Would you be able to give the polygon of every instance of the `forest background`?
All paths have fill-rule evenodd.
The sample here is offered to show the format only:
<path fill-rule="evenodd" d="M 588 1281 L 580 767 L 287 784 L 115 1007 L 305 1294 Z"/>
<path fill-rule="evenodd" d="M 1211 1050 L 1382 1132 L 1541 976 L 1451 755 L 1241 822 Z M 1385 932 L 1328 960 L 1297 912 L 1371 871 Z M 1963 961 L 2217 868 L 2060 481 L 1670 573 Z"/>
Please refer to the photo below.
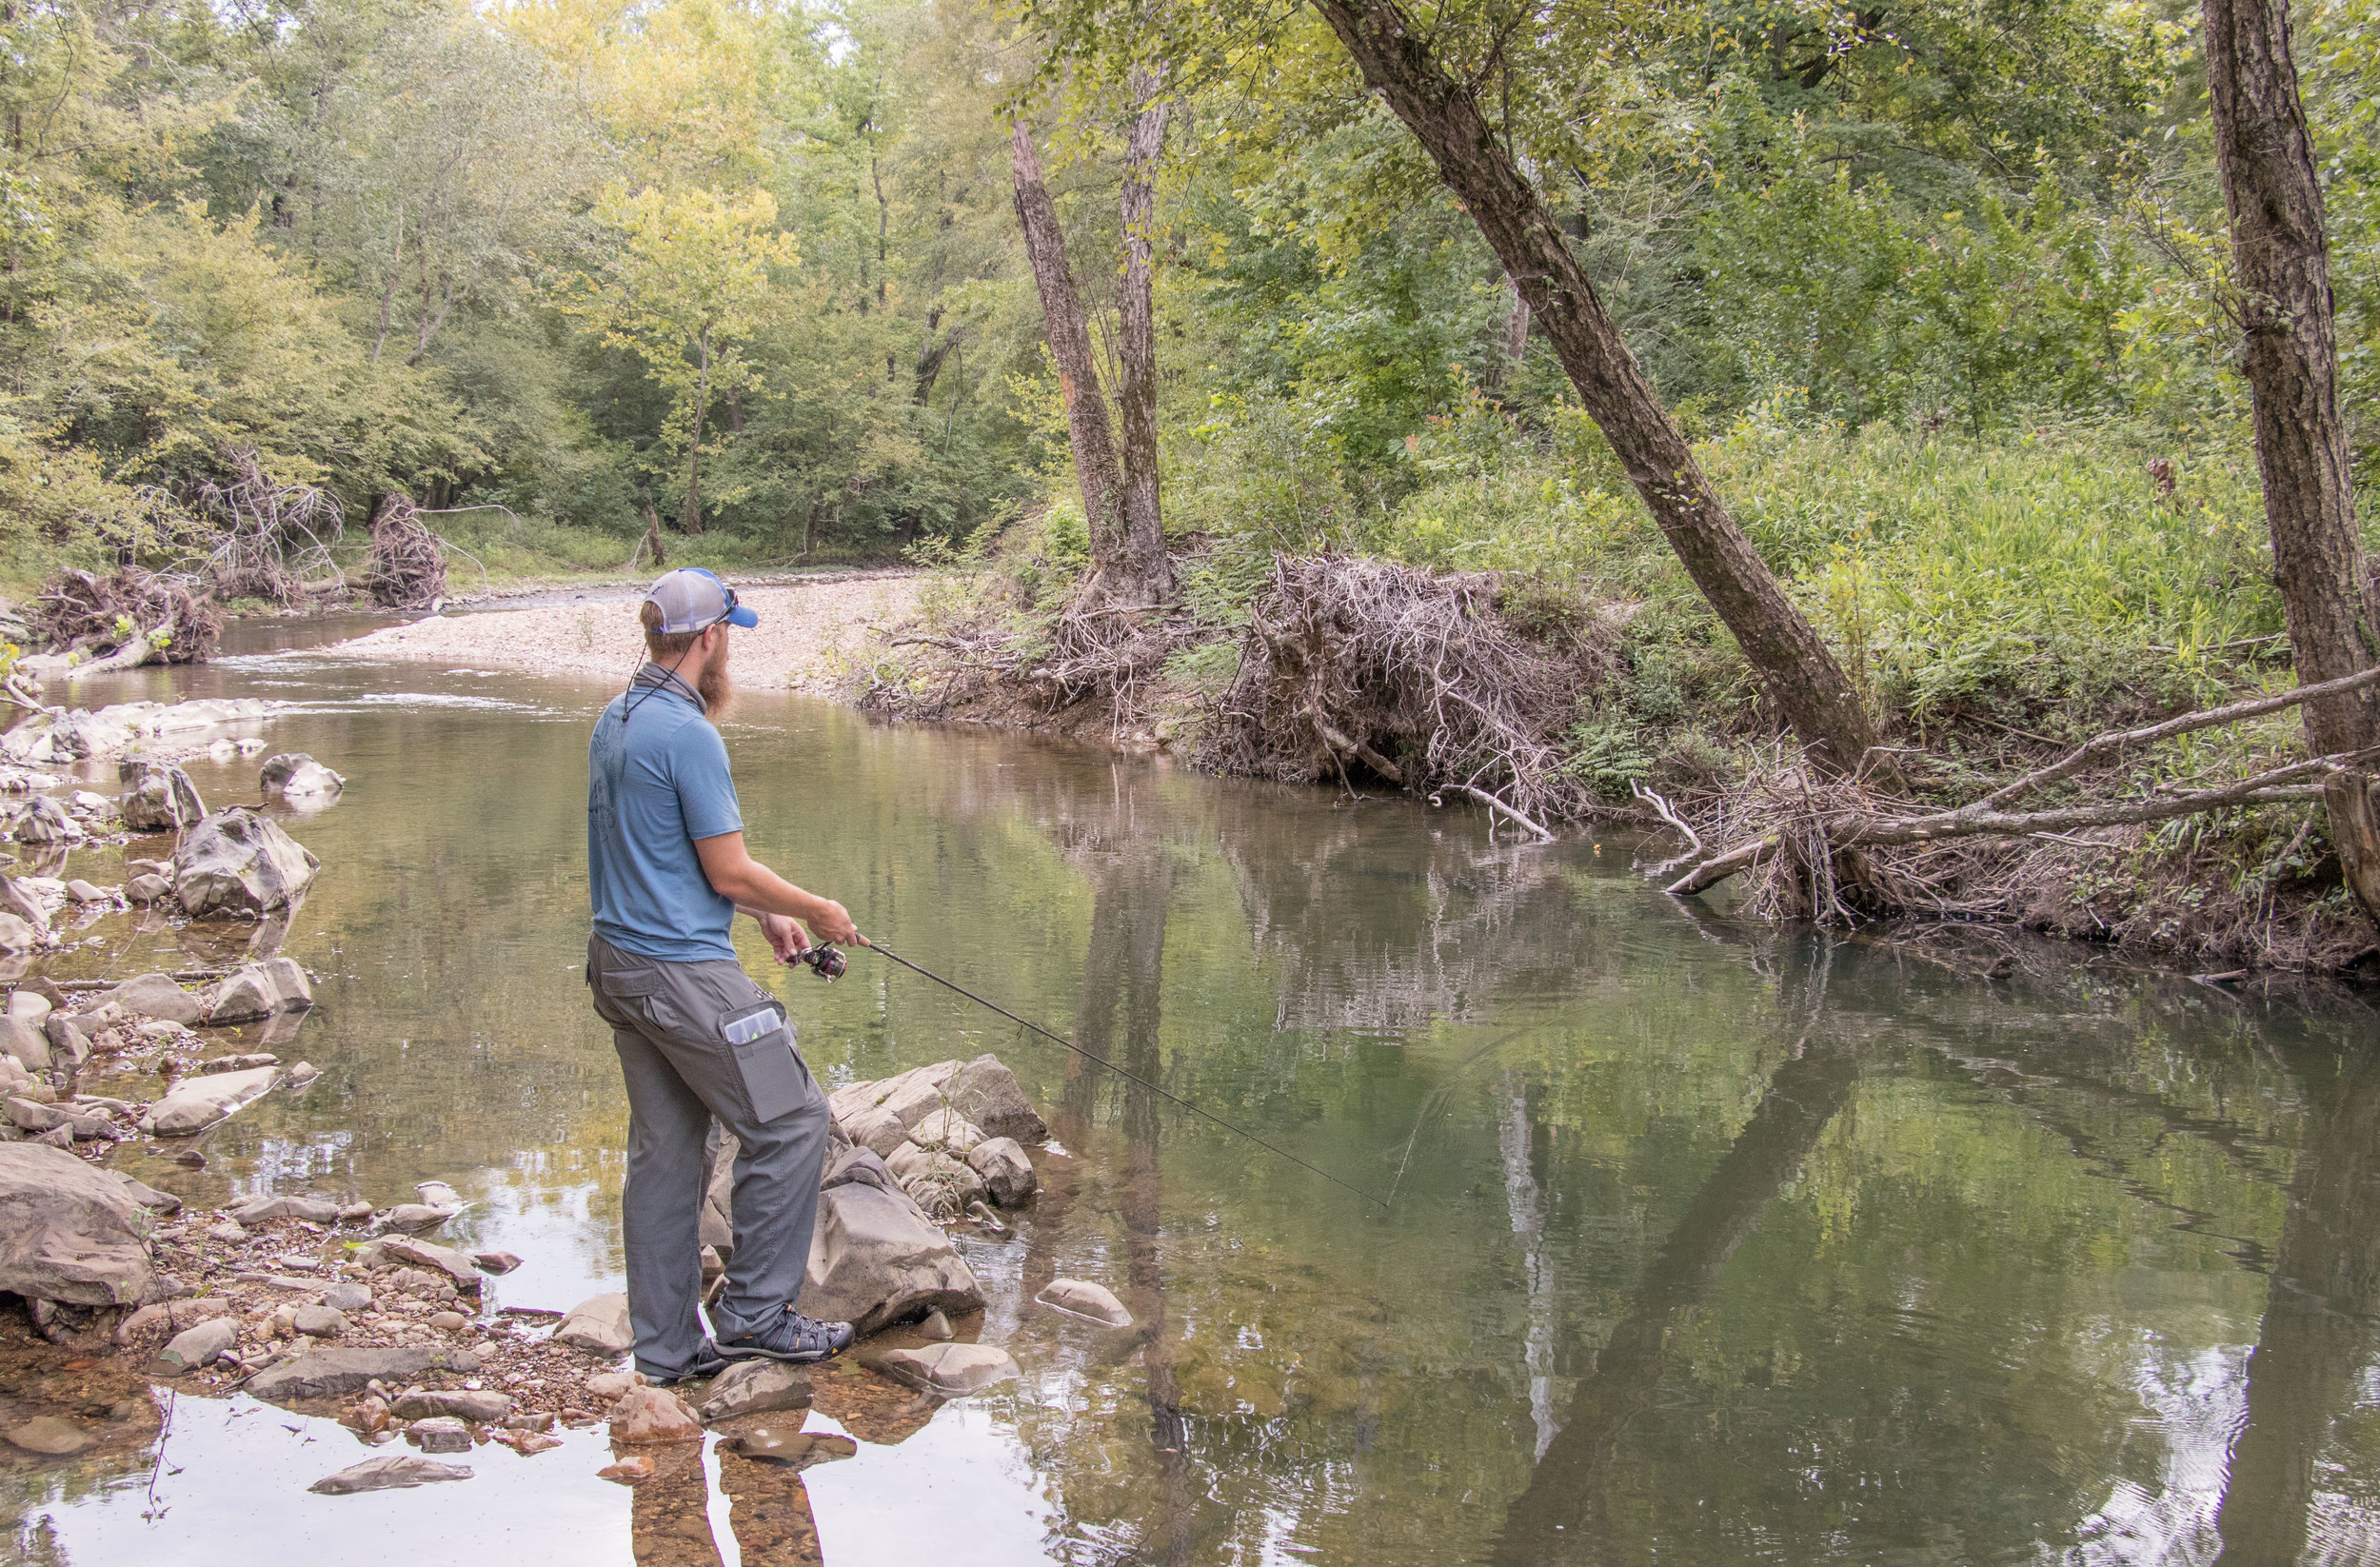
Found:
<path fill-rule="evenodd" d="M 987 614 L 1027 664 L 1090 556 L 1061 392 L 1014 204 L 1011 126 L 1039 141 L 1105 383 L 1118 374 L 1125 139 L 1140 101 L 1061 48 L 1066 16 L 951 0 L 784 4 L 338 0 L 297 5 L 19 1 L 0 10 L 0 566 L 20 590 L 68 565 L 171 565 L 207 535 L 207 500 L 247 474 L 322 488 L 360 522 L 401 494 L 499 576 L 622 571 L 649 539 L 678 563 L 738 568 L 909 559 L 968 574 L 928 607 L 942 645 L 981 645 Z M 1513 13 L 1502 121 L 1543 127 L 1527 169 L 1716 487 L 1885 729 L 1951 769 L 2261 686 L 2289 666 L 2257 480 L 2194 6 L 2096 0 L 1925 0 L 1892 6 L 1645 2 Z M 1497 578 L 1507 620 L 1591 652 L 1556 744 L 1581 801 L 1739 786 L 1775 733 L 1740 655 L 1685 576 L 1471 220 L 1310 10 L 1184 8 L 1151 216 L 1157 441 L 1181 607 L 1149 724 L 1159 740 L 1195 731 L 1238 673 L 1249 608 L 1281 559 L 1330 551 Z M 2372 492 L 2380 354 L 2380 3 L 2332 0 L 2294 10 L 2298 63 L 2326 192 L 2345 407 L 2363 494 Z M 2349 917 L 2315 807 L 2272 804 L 2132 834 L 2132 851 L 2218 855 L 2223 951 L 2295 881 Z M 2189 937 L 2210 882 L 2203 862 L 2152 895 L 2133 876 L 2110 905 L 2081 870 L 2058 893 L 2076 919 Z M 2288 715 L 2167 752 L 2144 787 L 2297 746 Z M 896 695 L 947 677 L 889 656 L 865 678 Z"/>

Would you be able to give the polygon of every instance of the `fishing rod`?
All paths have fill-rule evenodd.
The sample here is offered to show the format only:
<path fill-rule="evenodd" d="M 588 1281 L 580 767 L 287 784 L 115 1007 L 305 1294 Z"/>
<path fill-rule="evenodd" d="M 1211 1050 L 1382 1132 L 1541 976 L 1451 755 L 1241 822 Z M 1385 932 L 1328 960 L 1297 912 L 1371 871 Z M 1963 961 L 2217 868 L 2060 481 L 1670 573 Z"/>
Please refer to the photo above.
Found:
<path fill-rule="evenodd" d="M 1176 1104 L 1337 1185 L 1386 1210 L 1388 1202 L 1198 1105 L 962 986 L 898 954 L 882 943 L 862 938 L 862 944 L 906 968 L 1132 1081 Z M 793 961 L 808 963 L 822 979 L 832 980 L 846 971 L 847 962 L 843 953 L 828 943 L 807 948 Z"/>

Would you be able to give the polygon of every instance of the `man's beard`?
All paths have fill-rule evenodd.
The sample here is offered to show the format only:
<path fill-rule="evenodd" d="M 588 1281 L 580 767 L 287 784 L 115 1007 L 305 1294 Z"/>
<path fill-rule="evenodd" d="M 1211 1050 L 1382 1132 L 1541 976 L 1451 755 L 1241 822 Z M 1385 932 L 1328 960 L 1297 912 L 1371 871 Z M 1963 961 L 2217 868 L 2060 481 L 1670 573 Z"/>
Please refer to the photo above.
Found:
<path fill-rule="evenodd" d="M 728 667 L 727 654 L 723 646 L 719 655 L 705 666 L 697 682 L 697 690 L 704 703 L 705 717 L 714 721 L 724 715 L 733 703 L 735 693 Z"/>

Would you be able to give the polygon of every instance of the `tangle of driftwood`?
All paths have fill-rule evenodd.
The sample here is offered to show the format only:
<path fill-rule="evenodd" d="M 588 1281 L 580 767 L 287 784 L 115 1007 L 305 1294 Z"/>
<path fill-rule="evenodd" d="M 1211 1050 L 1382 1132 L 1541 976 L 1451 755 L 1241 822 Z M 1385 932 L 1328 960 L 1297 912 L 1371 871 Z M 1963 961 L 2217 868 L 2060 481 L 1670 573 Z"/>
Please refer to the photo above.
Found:
<path fill-rule="evenodd" d="M 372 525 L 364 585 L 377 605 L 392 608 L 428 608 L 443 601 L 446 590 L 446 571 L 441 539 L 423 523 L 414 502 L 405 493 L 392 491 L 385 498 Z"/>

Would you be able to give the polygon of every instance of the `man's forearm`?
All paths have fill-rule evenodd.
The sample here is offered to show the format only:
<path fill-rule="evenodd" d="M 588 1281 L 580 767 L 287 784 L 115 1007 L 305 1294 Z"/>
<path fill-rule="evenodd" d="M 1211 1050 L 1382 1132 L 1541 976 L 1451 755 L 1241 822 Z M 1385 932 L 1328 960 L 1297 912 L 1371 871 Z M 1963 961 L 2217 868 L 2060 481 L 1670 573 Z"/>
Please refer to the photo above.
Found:
<path fill-rule="evenodd" d="M 714 889 L 734 900 L 739 912 L 754 916 L 772 914 L 793 918 L 806 924 L 824 916 L 834 904 L 793 884 L 756 862 L 749 861 L 724 878 L 733 885 L 718 885 L 720 878 L 714 878 Z"/>

